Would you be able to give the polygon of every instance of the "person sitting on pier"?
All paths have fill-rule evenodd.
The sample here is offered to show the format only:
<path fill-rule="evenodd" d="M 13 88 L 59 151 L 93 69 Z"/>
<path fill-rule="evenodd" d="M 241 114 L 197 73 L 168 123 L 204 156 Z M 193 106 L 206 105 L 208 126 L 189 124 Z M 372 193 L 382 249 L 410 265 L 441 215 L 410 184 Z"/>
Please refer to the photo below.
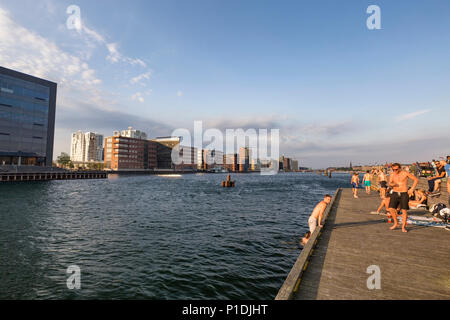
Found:
<path fill-rule="evenodd" d="M 331 196 L 328 194 L 324 196 L 324 200 L 317 204 L 308 220 L 309 227 L 311 234 L 313 233 L 317 226 L 322 227 L 321 221 L 322 223 L 323 214 L 326 208 L 331 201 Z"/>
<path fill-rule="evenodd" d="M 306 245 L 310 238 L 311 234 L 311 233 L 309 230 L 308 233 L 307 231 L 301 241 L 301 245 L 304 246 Z"/>
<path fill-rule="evenodd" d="M 446 174 L 445 169 L 445 161 L 441 161 L 436 163 L 436 176 L 430 177 L 428 179 L 428 183 L 429 187 L 428 194 L 436 194 L 440 192 L 440 189 L 441 179 L 445 178 Z"/>
<path fill-rule="evenodd" d="M 425 209 L 428 205 L 428 198 L 424 190 L 422 189 L 420 189 L 416 191 L 415 192 L 414 200 L 410 200 L 409 203 L 409 207 L 410 205 L 411 209 L 417 209 L 420 207 L 425 207 Z"/>
<path fill-rule="evenodd" d="M 392 172 L 389 178 L 389 187 L 393 187 L 393 191 L 390 198 L 389 209 L 394 221 L 394 225 L 389 229 L 393 230 L 398 227 L 397 212 L 397 208 L 399 207 L 402 213 L 402 231 L 406 233 L 407 215 L 407 211 L 409 208 L 409 196 L 413 195 L 417 185 L 419 181 L 417 177 L 408 172 L 401 170 L 401 165 L 397 163 L 394 163 L 391 168 L 392 168 Z M 412 187 L 408 190 L 408 179 L 412 179 L 413 183 Z"/>

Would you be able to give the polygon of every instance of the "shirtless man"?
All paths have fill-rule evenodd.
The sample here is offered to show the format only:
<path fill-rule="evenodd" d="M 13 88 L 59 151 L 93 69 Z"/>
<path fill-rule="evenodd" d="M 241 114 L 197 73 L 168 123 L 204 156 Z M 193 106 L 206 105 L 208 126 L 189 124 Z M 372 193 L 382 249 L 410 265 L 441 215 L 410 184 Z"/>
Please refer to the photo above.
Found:
<path fill-rule="evenodd" d="M 358 198 L 357 194 L 358 190 L 358 186 L 360 181 L 359 178 L 359 174 L 356 172 L 354 172 L 351 179 L 352 189 L 354 198 Z"/>
<path fill-rule="evenodd" d="M 370 194 L 371 188 L 371 182 L 372 176 L 370 172 L 371 171 L 367 171 L 365 175 L 363 177 L 363 183 L 365 187 L 366 193 L 369 194 Z"/>
<path fill-rule="evenodd" d="M 401 209 L 402 215 L 402 231 L 406 233 L 407 215 L 407 211 L 409 208 L 408 201 L 409 203 L 409 196 L 413 195 L 419 180 L 415 176 L 410 173 L 406 171 L 401 170 L 401 165 L 395 162 L 392 166 L 392 172 L 389 178 L 389 187 L 393 187 L 393 191 L 390 198 L 389 209 L 394 221 L 394 225 L 389 229 L 393 230 L 398 227 L 397 208 Z M 413 186 L 408 190 L 408 178 L 413 181 Z"/>
<path fill-rule="evenodd" d="M 321 221 L 322 223 L 323 214 L 326 208 L 331 201 L 331 196 L 327 194 L 327 195 L 324 196 L 324 200 L 317 204 L 312 213 L 308 221 L 309 227 L 311 233 L 312 235 L 317 226 L 317 221 L 320 228 L 322 227 Z"/>
<path fill-rule="evenodd" d="M 378 178 L 380 186 L 380 196 L 383 200 L 386 197 L 387 181 L 386 175 L 382 169 L 381 168 L 378 172 Z"/>

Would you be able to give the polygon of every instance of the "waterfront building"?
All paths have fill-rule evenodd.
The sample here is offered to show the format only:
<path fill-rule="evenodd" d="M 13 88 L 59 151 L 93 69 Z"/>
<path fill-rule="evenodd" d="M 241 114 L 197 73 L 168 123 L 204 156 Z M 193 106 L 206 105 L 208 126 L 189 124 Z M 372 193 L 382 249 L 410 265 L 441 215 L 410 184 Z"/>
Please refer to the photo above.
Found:
<path fill-rule="evenodd" d="M 199 150 L 198 153 L 197 162 L 197 166 L 199 170 L 205 170 L 219 169 L 224 168 L 223 163 L 224 165 L 224 153 L 221 151 L 213 149 L 214 150 Z"/>
<path fill-rule="evenodd" d="M 76 133 L 72 133 L 71 142 L 71 147 L 70 160 L 75 163 L 79 163 L 82 164 L 92 162 L 102 162 L 104 158 L 103 157 L 103 135 L 91 132 L 84 133 L 81 131 L 77 131 Z"/>
<path fill-rule="evenodd" d="M 239 171 L 242 172 L 246 172 L 249 170 L 250 158 L 250 149 L 247 147 L 240 147 L 239 154 Z"/>
<path fill-rule="evenodd" d="M 2 67 L 0 67 L 0 165 L 7 165 L 52 166 L 56 101 L 57 87 L 56 83 Z"/>
<path fill-rule="evenodd" d="M 279 159 L 279 169 L 281 172 L 284 168 L 284 158 L 285 158 L 284 156 L 280 156 Z"/>
<path fill-rule="evenodd" d="M 261 170 L 261 164 L 259 160 L 260 159 L 255 158 L 251 158 L 250 161 L 250 170 L 253 171 L 257 171 Z"/>
<path fill-rule="evenodd" d="M 291 163 L 292 169 L 291 167 L 292 171 L 294 171 L 295 172 L 299 170 L 299 164 L 298 160 L 296 160 L 292 159 Z"/>
<path fill-rule="evenodd" d="M 129 130 L 121 131 L 114 131 L 113 136 L 105 138 L 104 159 L 105 167 L 114 171 L 121 170 L 138 170 L 155 169 L 157 166 L 157 147 L 156 143 L 145 139 L 122 136 L 123 131 L 127 135 L 134 135 L 129 133 L 130 127 Z M 141 133 L 133 136 L 146 137 L 146 134 Z"/>
<path fill-rule="evenodd" d="M 289 172 L 292 171 L 292 166 L 291 159 L 286 157 L 284 157 L 283 162 L 283 169 L 285 172 Z"/>
<path fill-rule="evenodd" d="M 223 164 L 224 168 L 230 172 L 235 172 L 239 170 L 238 159 L 238 154 L 225 154 L 224 157 Z"/>
<path fill-rule="evenodd" d="M 186 170 L 195 171 L 198 169 L 197 166 L 197 157 L 198 153 L 197 148 L 193 147 L 178 145 L 171 150 L 178 150 L 178 152 L 174 155 L 179 158 L 176 159 L 172 159 L 172 161 L 177 161 L 175 162 L 179 164 L 174 164 L 174 169 L 177 170 Z"/>
<path fill-rule="evenodd" d="M 160 137 L 150 140 L 156 144 L 157 164 L 157 169 L 174 169 L 175 166 L 172 160 L 172 149 L 181 144 L 181 137 L 175 137 L 169 136 L 167 137 Z"/>

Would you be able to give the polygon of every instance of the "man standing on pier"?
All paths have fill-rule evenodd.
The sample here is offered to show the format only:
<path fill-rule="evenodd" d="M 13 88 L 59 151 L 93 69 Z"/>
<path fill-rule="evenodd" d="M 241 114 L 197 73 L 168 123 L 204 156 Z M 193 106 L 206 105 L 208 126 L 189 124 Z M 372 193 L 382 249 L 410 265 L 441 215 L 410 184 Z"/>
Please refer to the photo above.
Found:
<path fill-rule="evenodd" d="M 389 178 L 389 185 L 393 190 L 390 199 L 389 210 L 394 220 L 394 225 L 389 229 L 393 230 L 398 227 L 397 209 L 400 208 L 402 215 L 402 231 L 406 233 L 407 215 L 407 211 L 409 208 L 409 197 L 414 194 L 414 191 L 418 183 L 418 179 L 413 175 L 407 171 L 401 170 L 401 165 L 395 162 L 392 166 L 392 172 Z M 413 182 L 413 186 L 408 190 L 408 179 L 411 179 Z"/>
<path fill-rule="evenodd" d="M 308 221 L 309 227 L 312 235 L 317 226 L 317 221 L 319 227 L 322 227 L 321 221 L 322 223 L 323 214 L 326 208 L 331 201 L 331 196 L 327 194 L 327 195 L 324 196 L 324 200 L 317 204 L 312 213 Z"/>

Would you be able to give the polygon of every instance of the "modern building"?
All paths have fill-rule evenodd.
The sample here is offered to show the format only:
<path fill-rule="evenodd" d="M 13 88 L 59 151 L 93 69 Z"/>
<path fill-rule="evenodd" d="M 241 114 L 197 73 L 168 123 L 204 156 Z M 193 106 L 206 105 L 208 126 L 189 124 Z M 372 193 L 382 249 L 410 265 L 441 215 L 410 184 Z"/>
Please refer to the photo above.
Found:
<path fill-rule="evenodd" d="M 0 67 L 0 165 L 13 165 L 52 166 L 54 138 L 55 116 L 57 87 L 56 83 L 2 67 Z"/>
<path fill-rule="evenodd" d="M 223 169 L 224 167 L 224 155 L 222 151 L 217 150 L 213 149 L 214 150 L 198 150 L 197 164 L 198 170 L 203 170 L 205 171 L 215 169 Z"/>
<path fill-rule="evenodd" d="M 299 164 L 298 160 L 296 160 L 292 159 L 291 163 L 292 167 L 291 169 L 295 172 L 299 170 Z"/>
<path fill-rule="evenodd" d="M 285 172 L 289 172 L 292 171 L 292 163 L 291 158 L 284 157 L 283 162 L 283 169 Z"/>
<path fill-rule="evenodd" d="M 250 165 L 250 149 L 247 147 L 240 147 L 239 152 L 239 172 L 245 172 L 249 171 Z"/>
<path fill-rule="evenodd" d="M 76 133 L 72 133 L 71 144 L 71 149 L 70 158 L 72 162 L 77 163 L 102 162 L 104 158 L 103 155 L 103 135 L 91 132 L 84 133 L 81 131 L 77 131 Z"/>
<path fill-rule="evenodd" d="M 235 172 L 239 170 L 238 158 L 238 154 L 225 154 L 224 156 L 223 167 L 230 172 Z"/>
<path fill-rule="evenodd" d="M 157 169 L 174 169 L 175 166 L 172 160 L 172 151 L 174 147 L 180 145 L 181 141 L 181 137 L 174 137 L 168 136 L 170 137 L 160 137 L 150 140 L 156 144 L 157 148 L 156 152 L 157 154 Z"/>
<path fill-rule="evenodd" d="M 197 157 L 198 153 L 197 148 L 188 146 L 178 145 L 171 150 L 178 150 L 178 153 L 175 153 L 176 159 L 171 158 L 173 159 L 171 160 L 176 162 L 173 167 L 176 170 L 184 170 L 197 171 Z"/>
<path fill-rule="evenodd" d="M 259 159 L 255 158 L 251 158 L 250 161 L 250 171 L 260 171 L 261 169 L 261 161 L 260 163 Z"/>
<path fill-rule="evenodd" d="M 122 132 L 128 135 L 127 129 L 126 131 L 115 131 L 113 136 L 105 138 L 104 159 L 105 167 L 114 171 L 121 170 L 128 171 L 138 170 L 155 169 L 157 166 L 157 144 L 151 141 L 145 139 L 122 136 Z M 146 137 L 146 133 L 137 135 L 134 136 Z"/>

